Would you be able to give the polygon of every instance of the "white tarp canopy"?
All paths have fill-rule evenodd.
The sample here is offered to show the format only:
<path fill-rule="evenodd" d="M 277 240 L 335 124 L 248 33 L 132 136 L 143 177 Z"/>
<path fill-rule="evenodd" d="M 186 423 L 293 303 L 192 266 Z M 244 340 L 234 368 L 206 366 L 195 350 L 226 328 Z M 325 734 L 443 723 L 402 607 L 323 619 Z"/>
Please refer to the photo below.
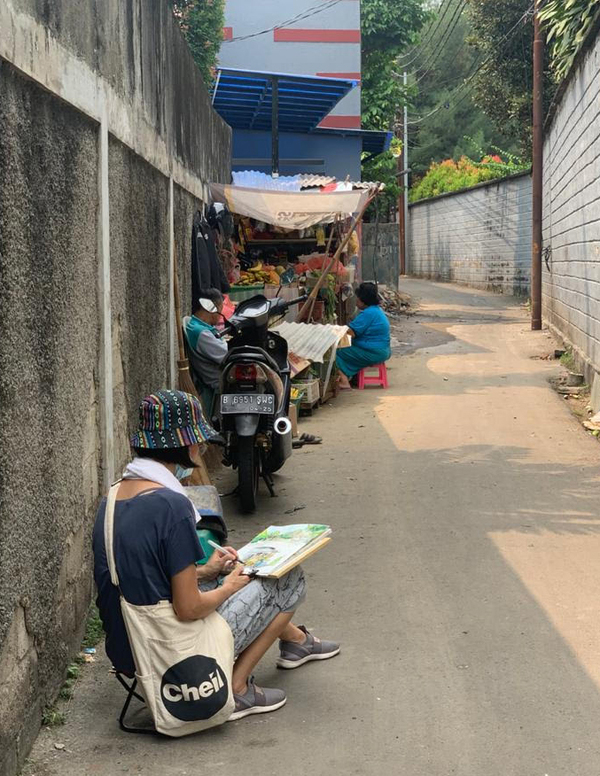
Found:
<path fill-rule="evenodd" d="M 213 200 L 225 204 L 231 212 L 248 217 L 289 230 L 304 229 L 317 224 L 333 222 L 338 216 L 349 217 L 359 212 L 369 197 L 369 191 L 362 190 L 343 192 L 292 192 L 265 190 L 220 184 L 211 184 L 210 189 Z"/>

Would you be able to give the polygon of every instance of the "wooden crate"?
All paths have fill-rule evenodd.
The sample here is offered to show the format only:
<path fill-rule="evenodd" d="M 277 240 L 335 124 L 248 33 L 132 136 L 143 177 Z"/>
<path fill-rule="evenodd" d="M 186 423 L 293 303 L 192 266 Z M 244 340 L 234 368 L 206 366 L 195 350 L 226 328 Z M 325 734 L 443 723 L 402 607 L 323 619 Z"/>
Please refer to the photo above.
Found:
<path fill-rule="evenodd" d="M 319 386 L 320 382 L 318 378 L 309 378 L 305 379 L 295 380 L 294 383 L 298 388 L 304 390 L 304 395 L 302 399 L 302 404 L 313 404 L 319 401 L 320 397 L 320 388 Z"/>
<path fill-rule="evenodd" d="M 320 403 L 320 381 L 316 378 L 309 378 L 311 379 L 294 380 L 293 384 L 305 392 L 300 405 L 300 409 L 313 411 L 311 410 Z"/>

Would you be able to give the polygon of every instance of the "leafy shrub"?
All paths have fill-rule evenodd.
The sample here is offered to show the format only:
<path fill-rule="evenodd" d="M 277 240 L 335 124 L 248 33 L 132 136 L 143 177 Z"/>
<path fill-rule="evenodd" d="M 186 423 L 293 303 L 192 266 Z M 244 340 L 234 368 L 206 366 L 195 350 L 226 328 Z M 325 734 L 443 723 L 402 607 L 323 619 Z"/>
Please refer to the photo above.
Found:
<path fill-rule="evenodd" d="M 600 0 L 549 0 L 542 7 L 539 15 L 547 33 L 547 41 L 551 46 L 550 53 L 553 72 L 558 81 L 564 79 L 568 73 L 578 52 L 590 29 L 596 16 L 600 11 Z"/>
<path fill-rule="evenodd" d="M 499 154 L 487 155 L 481 154 L 481 161 L 477 162 L 464 155 L 457 161 L 450 159 L 437 163 L 433 162 L 425 175 L 412 189 L 410 193 L 410 201 L 416 201 L 437 196 L 444 193 L 458 191 L 472 187 L 480 183 L 500 178 L 527 170 L 529 165 L 513 155 L 500 151 L 506 157 L 505 161 Z"/>

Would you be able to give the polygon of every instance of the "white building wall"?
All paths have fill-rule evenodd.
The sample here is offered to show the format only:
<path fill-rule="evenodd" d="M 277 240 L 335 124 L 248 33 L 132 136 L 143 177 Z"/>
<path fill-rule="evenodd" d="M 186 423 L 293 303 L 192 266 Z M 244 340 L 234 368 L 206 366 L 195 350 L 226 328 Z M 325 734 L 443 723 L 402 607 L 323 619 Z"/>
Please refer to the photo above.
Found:
<path fill-rule="evenodd" d="M 331 75 L 360 79 L 361 67 L 360 23 L 360 0 L 340 0 L 333 6 L 328 6 L 327 0 L 321 0 L 324 8 L 306 18 L 286 25 L 287 21 L 317 5 L 316 0 L 260 0 L 252 4 L 245 0 L 226 0 L 226 37 L 232 37 L 223 43 L 219 58 L 221 66 L 241 69 L 309 75 Z M 323 125 L 347 128 L 360 128 L 360 85 L 339 103 Z M 257 34 L 283 23 L 284 29 Z M 298 36 L 304 40 L 294 41 L 286 39 Z M 249 35 L 256 36 L 240 40 L 235 39 Z M 318 38 L 311 41 L 307 38 Z"/>

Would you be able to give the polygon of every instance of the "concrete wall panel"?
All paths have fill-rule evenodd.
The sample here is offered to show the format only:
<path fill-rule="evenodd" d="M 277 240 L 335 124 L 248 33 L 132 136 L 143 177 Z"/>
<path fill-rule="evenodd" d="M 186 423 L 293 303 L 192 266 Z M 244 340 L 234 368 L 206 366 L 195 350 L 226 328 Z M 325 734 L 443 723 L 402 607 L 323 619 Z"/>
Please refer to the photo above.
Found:
<path fill-rule="evenodd" d="M 548 252 L 548 263 L 543 265 L 543 312 L 545 321 L 569 344 L 573 345 L 581 366 L 590 382 L 600 370 L 600 107 L 598 99 L 600 87 L 600 37 L 589 48 L 572 72 L 551 124 L 547 129 L 544 148 L 544 206 L 543 243 Z"/>
<path fill-rule="evenodd" d="M 181 315 L 185 316 L 191 314 L 191 235 L 193 219 L 197 210 L 202 209 L 202 202 L 180 187 L 174 186 L 174 231 L 176 255 L 181 302 Z"/>
<path fill-rule="evenodd" d="M 409 271 L 412 275 L 454 282 L 507 294 L 524 295 L 529 293 L 531 253 L 531 182 L 529 174 L 489 183 L 464 192 L 443 196 L 411 205 L 409 223 L 410 235 L 409 258 Z"/>
<path fill-rule="evenodd" d="M 113 351 L 114 381 L 115 434 L 118 472 L 129 455 L 129 438 L 138 420 L 138 408 L 141 397 L 169 385 L 168 337 L 169 279 L 168 190 L 170 181 L 119 142 L 111 139 L 109 153 L 111 282 Z"/>
<path fill-rule="evenodd" d="M 80 637 L 91 591 L 89 533 L 99 493 L 99 463 L 97 377 L 99 354 L 97 283 L 97 128 L 80 114 L 57 102 L 43 90 L 22 78 L 6 63 L 0 64 L 0 278 L 0 404 L 3 416 L 0 432 L 0 676 L 3 700 L 0 704 L 0 774 L 10 773 L 26 754 L 30 732 L 38 728 L 42 706 L 52 698 L 62 682 L 64 666 Z"/>

